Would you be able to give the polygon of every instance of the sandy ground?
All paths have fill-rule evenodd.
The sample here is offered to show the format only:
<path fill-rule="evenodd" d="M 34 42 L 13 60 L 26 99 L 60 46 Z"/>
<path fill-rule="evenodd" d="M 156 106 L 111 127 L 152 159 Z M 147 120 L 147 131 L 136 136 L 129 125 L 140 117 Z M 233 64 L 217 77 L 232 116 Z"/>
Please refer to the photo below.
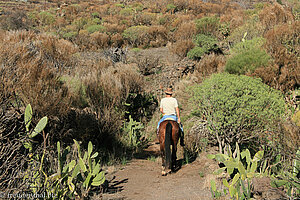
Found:
<path fill-rule="evenodd" d="M 183 165 L 177 171 L 167 175 L 168 176 L 161 176 L 161 158 L 157 157 L 158 158 L 153 157 L 158 153 L 158 144 L 154 144 L 145 151 L 148 158 L 139 159 L 135 159 L 126 165 L 118 169 L 110 169 L 107 175 L 107 179 L 109 183 L 109 186 L 107 190 L 103 195 L 103 200 L 115 200 L 119 199 L 138 200 L 189 200 L 200 199 L 202 200 L 211 199 L 210 182 L 211 172 L 216 168 L 216 164 L 213 161 L 206 158 L 205 154 L 201 154 L 194 162 Z M 181 163 L 180 158 L 177 162 Z"/>

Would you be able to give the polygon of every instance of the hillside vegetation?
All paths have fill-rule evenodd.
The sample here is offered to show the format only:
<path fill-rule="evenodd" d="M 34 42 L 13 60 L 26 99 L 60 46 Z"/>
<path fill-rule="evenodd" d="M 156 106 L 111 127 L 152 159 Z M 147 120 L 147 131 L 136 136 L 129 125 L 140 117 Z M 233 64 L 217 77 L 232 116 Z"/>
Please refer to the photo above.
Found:
<path fill-rule="evenodd" d="M 296 199 L 300 194 L 299 170 L 300 162 L 300 113 L 299 109 L 300 83 L 299 43 L 300 23 L 300 3 L 296 0 L 258 1 L 230 0 L 212 1 L 188 0 L 148 1 L 73 0 L 29 1 L 0 2 L 0 191 L 9 192 L 55 193 L 59 198 L 87 198 L 92 195 L 101 195 L 105 179 L 102 166 L 124 163 L 144 148 L 148 141 L 153 140 L 158 117 L 157 106 L 164 88 L 173 83 L 179 101 L 186 133 L 186 153 L 192 157 L 212 146 L 218 146 L 220 155 L 212 157 L 227 167 L 229 162 L 237 161 L 226 172 L 230 175 L 220 193 L 221 184 L 211 188 L 213 198 L 229 195 L 233 198 L 245 199 L 248 194 L 253 198 L 253 192 L 250 188 L 252 177 L 270 177 L 273 186 L 281 188 L 287 197 Z M 143 52 L 166 48 L 169 53 L 179 59 L 167 64 L 150 56 L 144 56 Z M 240 165 L 250 168 L 250 157 L 254 163 L 249 176 L 242 171 Z M 239 188 L 247 181 L 248 191 Z M 240 160 L 240 152 L 248 151 L 250 156 L 244 152 Z M 229 172 L 235 168 L 234 174 Z"/>

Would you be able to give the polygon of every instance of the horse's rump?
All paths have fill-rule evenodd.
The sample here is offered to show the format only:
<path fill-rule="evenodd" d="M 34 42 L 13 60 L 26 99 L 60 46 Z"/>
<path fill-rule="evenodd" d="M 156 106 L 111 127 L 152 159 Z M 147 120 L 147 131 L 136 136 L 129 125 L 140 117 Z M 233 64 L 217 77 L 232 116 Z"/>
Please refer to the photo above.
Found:
<path fill-rule="evenodd" d="M 178 141 L 179 137 L 179 132 L 180 128 L 178 123 L 176 121 L 172 120 L 166 120 L 162 122 L 161 123 L 159 127 L 159 133 L 158 135 L 160 144 L 164 143 L 165 137 L 166 127 L 169 122 L 172 126 L 172 141 Z"/>

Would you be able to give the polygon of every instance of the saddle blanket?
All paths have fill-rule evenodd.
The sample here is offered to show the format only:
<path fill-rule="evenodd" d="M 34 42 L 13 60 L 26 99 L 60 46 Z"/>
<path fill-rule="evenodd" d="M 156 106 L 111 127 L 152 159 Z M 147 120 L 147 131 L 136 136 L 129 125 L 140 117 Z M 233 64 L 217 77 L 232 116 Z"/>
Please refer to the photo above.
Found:
<path fill-rule="evenodd" d="M 158 129 L 161 122 L 165 121 L 166 120 L 172 120 L 177 122 L 177 116 L 173 115 L 164 115 L 158 123 L 157 128 Z M 182 131 L 183 131 L 183 128 L 181 124 L 179 126 Z"/>

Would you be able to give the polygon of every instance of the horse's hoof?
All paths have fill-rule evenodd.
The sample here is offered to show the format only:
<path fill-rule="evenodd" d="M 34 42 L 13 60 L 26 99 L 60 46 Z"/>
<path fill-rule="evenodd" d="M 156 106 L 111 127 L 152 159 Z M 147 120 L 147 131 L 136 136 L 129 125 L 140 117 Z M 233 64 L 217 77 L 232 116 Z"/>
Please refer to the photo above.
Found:
<path fill-rule="evenodd" d="M 166 176 L 167 174 L 167 172 L 163 171 L 162 172 L 162 176 Z"/>

